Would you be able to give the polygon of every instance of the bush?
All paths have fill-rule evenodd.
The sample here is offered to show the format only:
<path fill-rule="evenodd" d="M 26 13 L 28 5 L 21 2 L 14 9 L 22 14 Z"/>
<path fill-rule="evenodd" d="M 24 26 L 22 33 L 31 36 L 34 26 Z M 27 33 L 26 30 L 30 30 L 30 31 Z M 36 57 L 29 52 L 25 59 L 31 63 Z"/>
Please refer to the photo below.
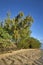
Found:
<path fill-rule="evenodd" d="M 18 43 L 17 48 L 21 49 L 25 49 L 30 47 L 29 46 L 28 43 Z"/>
<path fill-rule="evenodd" d="M 32 37 L 31 37 L 27 40 L 22 39 L 17 45 L 17 46 L 19 49 L 23 48 L 21 49 L 26 48 L 24 49 L 29 48 L 40 48 L 41 46 L 41 45 L 40 41 Z"/>
<path fill-rule="evenodd" d="M 17 47 L 14 43 L 9 40 L 1 39 L 0 37 L 0 51 L 3 52 L 1 51 L 6 51 L 15 50 Z"/>
<path fill-rule="evenodd" d="M 20 48 L 24 49 L 29 48 L 29 44 L 26 42 L 27 41 L 23 39 L 17 44 L 17 48 L 22 49 Z"/>
<path fill-rule="evenodd" d="M 30 37 L 28 41 L 29 47 L 30 48 L 40 48 L 41 46 L 41 45 L 40 41 L 32 37 Z"/>

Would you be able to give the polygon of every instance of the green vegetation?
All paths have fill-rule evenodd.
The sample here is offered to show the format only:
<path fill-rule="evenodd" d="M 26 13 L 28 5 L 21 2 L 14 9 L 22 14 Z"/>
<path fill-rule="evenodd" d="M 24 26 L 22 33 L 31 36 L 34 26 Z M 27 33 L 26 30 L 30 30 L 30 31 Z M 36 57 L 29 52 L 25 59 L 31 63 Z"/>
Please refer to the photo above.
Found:
<path fill-rule="evenodd" d="M 33 18 L 31 16 L 24 16 L 24 14 L 21 12 L 15 18 L 13 18 L 12 19 L 10 18 L 10 14 L 9 13 L 7 13 L 7 18 L 4 20 L 4 23 L 1 22 L 0 24 L 0 48 L 4 48 L 5 49 L 5 48 L 8 48 L 12 46 L 13 49 L 13 46 L 15 47 L 14 45 L 16 45 L 17 46 L 17 48 L 21 49 L 20 48 L 40 48 L 41 45 L 39 40 L 36 39 L 29 36 L 31 35 L 31 30 L 30 29 L 33 22 Z M 8 42 L 8 39 L 10 42 Z M 12 46 L 13 45 L 13 46 Z"/>
<path fill-rule="evenodd" d="M 38 48 L 40 48 L 41 44 L 40 41 L 32 37 L 28 37 L 30 38 L 26 40 L 22 39 L 24 40 L 20 40 L 22 41 L 18 44 L 18 48 L 25 48 L 23 49 L 30 48 L 35 48 L 33 49 Z"/>

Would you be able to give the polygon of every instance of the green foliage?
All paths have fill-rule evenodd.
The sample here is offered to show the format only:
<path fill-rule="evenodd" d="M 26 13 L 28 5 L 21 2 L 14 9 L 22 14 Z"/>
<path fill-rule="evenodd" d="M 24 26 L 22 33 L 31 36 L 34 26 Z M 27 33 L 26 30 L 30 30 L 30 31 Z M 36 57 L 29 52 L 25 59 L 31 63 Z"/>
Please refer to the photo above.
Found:
<path fill-rule="evenodd" d="M 9 40 L 7 40 L 0 38 L 0 52 L 4 52 L 5 51 L 6 52 L 14 49 L 15 50 L 17 48 L 15 44 Z"/>
<path fill-rule="evenodd" d="M 20 40 L 21 39 L 23 38 L 24 39 L 29 37 L 31 33 L 31 32 L 30 28 L 32 23 L 33 23 L 33 20 L 31 16 L 26 16 L 26 18 L 22 12 L 18 14 L 15 18 L 15 19 L 12 20 L 14 23 L 12 27 L 13 37 L 13 38 L 16 42 L 17 44 Z"/>
<path fill-rule="evenodd" d="M 28 40 L 29 48 L 31 45 L 31 48 L 40 48 L 41 44 L 42 43 L 38 40 L 32 37 L 31 36 Z"/>
<path fill-rule="evenodd" d="M 10 45 L 11 45 L 11 42 L 7 40 L 0 38 L 0 48 L 5 48 Z"/>
<path fill-rule="evenodd" d="M 32 37 L 28 37 L 30 38 L 26 40 L 23 39 L 19 42 L 21 43 L 17 43 L 19 44 L 17 45 L 19 49 L 22 48 L 40 48 L 41 45 L 40 41 Z"/>
<path fill-rule="evenodd" d="M 23 12 L 20 12 L 16 17 L 11 19 L 10 16 L 9 12 L 8 14 L 7 12 L 7 17 L 4 21 L 4 23 L 1 23 L 0 26 L 0 43 L 2 43 L 2 47 L 6 47 L 4 48 L 10 47 L 10 45 L 13 45 L 11 43 L 6 41 L 7 42 L 3 41 L 5 42 L 1 42 L 4 40 L 2 39 L 7 40 L 11 41 L 10 40 L 12 41 L 13 40 L 16 44 L 18 48 L 39 48 L 41 44 L 40 43 L 37 39 L 33 38 L 30 37 L 31 31 L 30 29 L 33 22 L 33 18 L 30 16 L 24 16 Z M 0 44 L 0 46 L 1 46 L 1 45 Z"/>
<path fill-rule="evenodd" d="M 23 38 L 20 42 L 20 43 L 17 44 L 17 45 L 19 49 L 24 48 L 40 48 L 41 44 L 40 41 L 32 37 L 28 37 L 30 38 L 24 40 Z"/>
<path fill-rule="evenodd" d="M 29 46 L 28 41 L 27 43 L 25 39 L 22 39 L 17 45 L 18 48 L 20 49 L 24 49 L 29 48 Z"/>
<path fill-rule="evenodd" d="M 0 37 L 4 39 L 11 39 L 11 37 L 7 31 L 5 31 L 1 26 L 0 28 Z"/>

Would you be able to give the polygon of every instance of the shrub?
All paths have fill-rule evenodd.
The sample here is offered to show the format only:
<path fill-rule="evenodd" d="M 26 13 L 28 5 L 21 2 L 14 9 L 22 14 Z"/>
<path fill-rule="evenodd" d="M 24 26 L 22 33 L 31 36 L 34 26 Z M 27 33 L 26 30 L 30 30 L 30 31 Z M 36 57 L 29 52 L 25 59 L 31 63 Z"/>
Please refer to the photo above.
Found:
<path fill-rule="evenodd" d="M 3 52 L 1 51 L 6 51 L 13 50 L 14 48 L 14 51 L 17 47 L 14 43 L 9 40 L 1 39 L 0 37 L 0 51 Z"/>
<path fill-rule="evenodd" d="M 41 45 L 40 41 L 32 37 L 30 37 L 28 41 L 29 47 L 29 49 L 31 45 L 31 48 L 40 48 L 41 46 Z"/>
<path fill-rule="evenodd" d="M 24 49 L 29 48 L 29 44 L 25 41 L 27 40 L 22 39 L 17 45 L 17 46 L 20 50 L 21 48 L 23 49 L 26 48 Z"/>
<path fill-rule="evenodd" d="M 41 44 L 40 41 L 32 37 L 28 37 L 30 38 L 27 40 L 22 39 L 17 45 L 17 46 L 19 49 L 23 48 L 27 49 L 25 48 L 40 48 Z"/>

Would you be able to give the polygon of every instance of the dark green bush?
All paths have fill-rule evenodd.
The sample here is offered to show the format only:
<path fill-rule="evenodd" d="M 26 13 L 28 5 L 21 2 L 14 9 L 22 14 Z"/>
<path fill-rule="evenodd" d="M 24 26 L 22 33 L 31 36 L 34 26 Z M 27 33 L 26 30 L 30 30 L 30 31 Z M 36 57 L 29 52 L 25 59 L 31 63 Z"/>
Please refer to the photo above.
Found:
<path fill-rule="evenodd" d="M 29 49 L 31 45 L 31 48 L 40 48 L 41 46 L 41 42 L 38 40 L 32 37 L 31 37 L 28 39 Z"/>
<path fill-rule="evenodd" d="M 24 40 L 24 39 L 20 41 L 17 45 L 17 47 L 21 49 L 22 48 L 26 48 L 24 49 L 29 48 L 40 48 L 41 45 L 40 41 L 34 38 L 30 37 L 28 40 Z"/>
<path fill-rule="evenodd" d="M 26 48 L 24 49 L 28 48 L 29 48 L 29 44 L 25 41 L 27 40 L 24 40 L 24 39 L 20 41 L 17 45 L 17 46 L 20 50 L 22 47 L 22 49 Z"/>

